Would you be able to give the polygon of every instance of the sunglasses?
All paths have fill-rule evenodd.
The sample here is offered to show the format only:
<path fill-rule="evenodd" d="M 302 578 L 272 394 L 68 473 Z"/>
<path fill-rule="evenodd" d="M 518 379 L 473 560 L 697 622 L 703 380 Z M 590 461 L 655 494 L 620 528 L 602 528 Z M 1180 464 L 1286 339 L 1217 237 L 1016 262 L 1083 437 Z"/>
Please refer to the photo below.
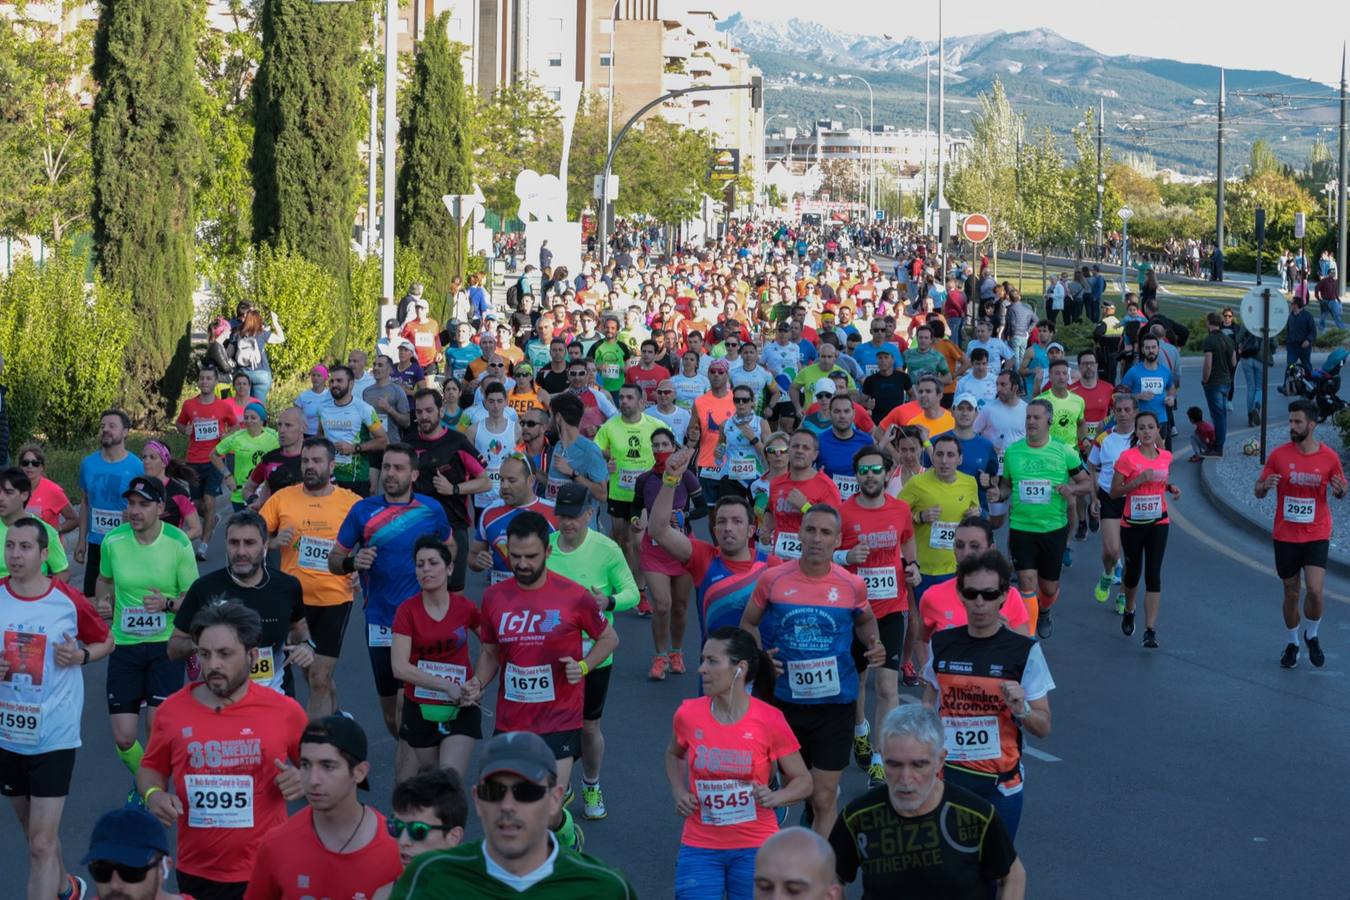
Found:
<path fill-rule="evenodd" d="M 44 465 L 44 461 L 40 459 L 31 458 L 27 458 L 20 461 L 20 465 L 23 467 L 39 467 Z"/>
<path fill-rule="evenodd" d="M 405 830 L 413 841 L 420 842 L 426 840 L 433 831 L 440 831 L 446 834 L 451 830 L 451 826 L 433 825 L 419 821 L 405 821 L 391 815 L 386 821 L 387 830 L 390 836 L 396 839 L 400 838 Z"/>
<path fill-rule="evenodd" d="M 735 397 L 733 401 L 737 404 L 748 404 L 753 403 L 753 398 L 749 397 Z"/>
<path fill-rule="evenodd" d="M 658 395 L 672 395 L 676 392 L 673 390 L 665 390 L 659 389 L 654 392 Z"/>
<path fill-rule="evenodd" d="M 521 423 L 523 427 L 544 427 L 544 423 L 529 420 L 525 420 Z"/>
<path fill-rule="evenodd" d="M 480 783 L 476 790 L 479 799 L 488 803 L 500 803 L 506 796 L 509 791 L 516 801 L 522 803 L 535 803 L 540 801 L 547 795 L 549 788 L 545 785 L 527 781 L 518 781 L 510 785 L 498 781 L 488 780 Z"/>
<path fill-rule="evenodd" d="M 981 599 L 987 602 L 994 602 L 999 600 L 1006 596 L 1006 592 L 997 589 L 981 590 L 967 588 L 961 590 L 961 594 L 964 599 L 971 601 Z"/>
<path fill-rule="evenodd" d="M 89 863 L 88 869 L 95 882 L 102 883 L 108 883 L 115 872 L 123 883 L 140 883 L 144 881 L 151 870 L 158 866 L 158 862 L 143 867 L 129 866 L 106 861 L 95 860 Z"/>
<path fill-rule="evenodd" d="M 766 448 L 765 453 L 772 456 L 777 456 L 786 455 L 788 452 L 788 448 L 784 447 L 774 447 L 772 448 Z"/>
<path fill-rule="evenodd" d="M 884 464 L 875 464 L 873 465 L 861 465 L 856 467 L 856 472 L 858 475 L 881 474 L 885 474 L 886 468 Z"/>

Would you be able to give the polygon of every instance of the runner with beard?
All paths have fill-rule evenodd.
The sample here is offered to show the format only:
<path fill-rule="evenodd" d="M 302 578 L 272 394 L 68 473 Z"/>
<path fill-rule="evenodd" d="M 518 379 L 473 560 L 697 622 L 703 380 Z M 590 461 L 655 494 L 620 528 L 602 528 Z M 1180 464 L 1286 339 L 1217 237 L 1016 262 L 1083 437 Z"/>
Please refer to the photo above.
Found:
<path fill-rule="evenodd" d="M 1152 412 L 1162 426 L 1166 449 L 1170 451 L 1172 440 L 1172 427 L 1171 410 L 1175 405 L 1177 387 L 1175 373 L 1166 365 L 1159 362 L 1161 349 L 1159 339 L 1152 335 L 1144 335 L 1139 341 L 1141 359 L 1128 369 L 1121 381 L 1121 386 L 1132 392 L 1139 404 L 1139 412 Z"/>
<path fill-rule="evenodd" d="M 289 407 L 278 414 L 275 426 L 280 446 L 266 453 L 252 471 L 244 488 L 246 503 L 252 508 L 257 509 L 263 506 L 270 496 L 287 487 L 298 484 L 302 481 L 301 453 L 304 440 L 304 414 L 296 407 Z"/>
<path fill-rule="evenodd" d="M 377 453 L 388 446 L 388 436 L 376 411 L 365 401 L 352 396 L 351 389 L 355 376 L 349 366 L 334 366 L 330 373 L 329 382 L 330 401 L 321 407 L 318 414 L 320 433 L 332 440 L 336 449 L 335 476 L 337 484 L 364 497 L 371 493 L 368 454 Z"/>
<path fill-rule="evenodd" d="M 302 708 L 292 699 L 252 681 L 249 671 L 257 662 L 262 623 L 257 613 L 235 601 L 207 606 L 195 618 L 192 635 L 204 680 L 182 688 L 165 701 L 153 725 L 149 744 L 137 774 L 137 785 L 148 809 L 165 827 L 177 826 L 178 888 L 199 900 L 242 900 L 258 852 L 269 831 L 287 820 L 286 803 L 304 795 L 301 773 L 294 765 L 307 719 Z"/>
<path fill-rule="evenodd" d="M 186 659 L 193 651 L 191 636 L 193 619 L 207 606 L 229 601 L 240 602 L 260 615 L 261 627 L 257 658 L 250 670 L 250 679 L 294 698 L 295 694 L 290 662 L 307 669 L 314 660 L 314 648 L 309 636 L 300 581 L 287 573 L 268 570 L 266 561 L 269 533 L 266 523 L 257 512 L 245 510 L 231 516 L 226 525 L 226 567 L 198 578 L 188 590 L 176 614 L 173 633 L 169 641 L 168 654 L 171 660 Z"/>
<path fill-rule="evenodd" d="M 100 450 L 85 457 L 80 463 L 78 480 L 81 495 L 78 536 L 73 552 L 74 563 L 85 565 L 82 592 L 88 597 L 95 596 L 97 579 L 99 574 L 102 544 L 106 535 L 122 524 L 127 503 L 123 493 L 133 478 L 144 474 L 143 463 L 137 456 L 128 452 L 125 443 L 131 420 L 122 410 L 108 409 L 100 417 L 99 434 Z"/>
<path fill-rule="evenodd" d="M 315 718 L 335 712 L 337 704 L 334 674 L 352 609 L 354 582 L 352 575 L 330 573 L 327 559 L 336 541 L 341 524 L 360 497 L 331 483 L 336 449 L 326 437 L 306 438 L 301 453 L 302 483 L 287 487 L 270 496 L 259 512 L 272 536 L 268 547 L 280 550 L 281 571 L 298 579 L 303 593 L 303 607 L 314 657 L 306 672 L 309 685 L 307 712 Z"/>

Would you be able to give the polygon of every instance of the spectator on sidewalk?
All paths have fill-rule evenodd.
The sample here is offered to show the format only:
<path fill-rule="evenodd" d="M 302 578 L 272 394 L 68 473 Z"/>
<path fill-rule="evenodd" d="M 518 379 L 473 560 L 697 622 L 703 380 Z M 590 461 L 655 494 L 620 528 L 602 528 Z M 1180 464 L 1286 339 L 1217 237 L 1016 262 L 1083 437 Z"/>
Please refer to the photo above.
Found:
<path fill-rule="evenodd" d="M 1221 456 L 1226 438 L 1228 401 L 1230 396 L 1237 364 L 1237 350 L 1232 340 L 1221 330 L 1223 322 L 1220 312 L 1212 311 L 1206 314 L 1207 335 L 1203 343 L 1202 383 L 1213 426 L 1213 455 Z"/>
<path fill-rule="evenodd" d="M 1316 323 L 1311 312 L 1307 308 L 1307 304 L 1296 297 L 1291 303 L 1291 311 L 1286 327 L 1286 367 L 1290 366 L 1296 361 L 1301 363 L 1307 373 L 1312 373 L 1311 352 L 1316 332 Z"/>
<path fill-rule="evenodd" d="M 1328 316 L 1330 314 L 1334 327 L 1341 329 L 1345 328 L 1342 317 L 1342 305 L 1339 293 L 1339 286 L 1335 276 L 1328 274 L 1319 280 L 1316 286 L 1316 295 L 1319 301 L 1320 313 L 1318 325 L 1321 330 L 1326 330 Z"/>

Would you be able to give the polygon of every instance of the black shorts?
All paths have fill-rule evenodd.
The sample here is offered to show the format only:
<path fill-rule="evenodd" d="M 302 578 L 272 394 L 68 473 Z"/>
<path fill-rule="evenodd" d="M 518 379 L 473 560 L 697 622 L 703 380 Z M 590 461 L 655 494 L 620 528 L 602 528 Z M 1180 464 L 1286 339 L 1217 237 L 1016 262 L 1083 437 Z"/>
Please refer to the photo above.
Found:
<path fill-rule="evenodd" d="M 1123 518 L 1126 497 L 1114 498 L 1098 486 L 1097 495 L 1100 505 L 1100 520 L 1119 520 Z"/>
<path fill-rule="evenodd" d="M 465 526 L 452 526 L 451 533 L 455 543 L 454 558 L 454 566 L 448 584 L 449 590 L 461 593 L 465 590 L 467 580 L 470 545 L 469 529 Z"/>
<path fill-rule="evenodd" d="M 800 704 L 775 699 L 774 703 L 782 712 L 794 735 L 800 743 L 802 757 L 807 767 L 834 772 L 845 770 L 850 762 L 856 703 Z"/>
<path fill-rule="evenodd" d="M 199 900 L 243 900 L 248 887 L 249 882 L 218 882 L 178 870 L 176 874 L 179 892 Z"/>
<path fill-rule="evenodd" d="M 350 601 L 336 605 L 318 606 L 305 605 L 304 610 L 311 640 L 315 643 L 315 654 L 333 658 L 339 658 L 353 603 Z"/>
<path fill-rule="evenodd" d="M 190 498 L 195 501 L 208 497 L 214 497 L 220 493 L 224 476 L 214 465 L 209 462 L 195 463 L 189 465 L 198 476 L 198 482 L 190 487 Z"/>
<path fill-rule="evenodd" d="M 612 665 L 595 668 L 586 676 L 584 686 L 584 696 L 583 717 L 584 721 L 596 721 L 602 718 L 611 679 Z"/>
<path fill-rule="evenodd" d="M 392 672 L 391 647 L 376 647 L 368 646 L 368 651 L 378 697 L 384 698 L 395 697 L 399 692 L 401 685 Z"/>
<path fill-rule="evenodd" d="M 101 556 L 101 544 L 86 543 L 86 561 L 82 587 L 84 595 L 88 598 L 95 597 L 97 580 L 100 568 Z"/>
<path fill-rule="evenodd" d="M 1304 568 L 1313 567 L 1325 569 L 1327 567 L 1329 544 L 1328 540 L 1301 542 L 1291 542 L 1274 540 L 1275 569 L 1278 577 L 1283 580 L 1291 579 L 1299 575 Z"/>
<path fill-rule="evenodd" d="M 607 499 L 607 508 L 614 521 L 628 523 L 632 517 L 640 514 L 642 507 L 631 500 L 625 500 Z"/>
<path fill-rule="evenodd" d="M 423 717 L 420 703 L 408 700 L 405 694 L 402 710 L 399 738 L 413 748 L 424 749 L 438 747 L 445 738 L 458 735 L 467 736 L 476 740 L 482 737 L 481 710 L 477 705 L 460 708 L 454 719 L 444 722 L 430 721 Z"/>
<path fill-rule="evenodd" d="M 1041 580 L 1055 582 L 1060 580 L 1064 552 L 1067 545 L 1068 529 L 1067 524 L 1061 528 L 1050 532 L 1032 532 L 1010 529 L 1008 541 L 1009 553 L 1015 571 L 1035 570 Z"/>
<path fill-rule="evenodd" d="M 898 672 L 901 670 L 901 658 L 904 646 L 906 629 L 906 614 L 902 611 L 895 611 L 877 620 L 879 634 L 886 652 L 886 661 L 883 668 Z"/>
<path fill-rule="evenodd" d="M 170 695 L 183 687 L 185 682 L 185 660 L 173 661 L 168 658 L 166 641 L 116 646 L 108 658 L 106 679 L 109 714 L 139 714 L 142 702 L 151 707 L 157 707 Z"/>
<path fill-rule="evenodd" d="M 581 728 L 566 731 L 538 734 L 553 752 L 556 760 L 570 759 L 575 760 L 581 757 Z M 498 730 L 493 735 L 504 733 Z"/>
<path fill-rule="evenodd" d="M 336 486 L 343 488 L 352 492 L 363 498 L 370 496 L 371 492 L 369 479 L 361 481 L 353 482 L 335 481 Z"/>
<path fill-rule="evenodd" d="M 0 748 L 0 796 L 14 797 L 61 798 L 68 796 L 77 750 L 71 748 L 30 755 L 21 754 Z"/>

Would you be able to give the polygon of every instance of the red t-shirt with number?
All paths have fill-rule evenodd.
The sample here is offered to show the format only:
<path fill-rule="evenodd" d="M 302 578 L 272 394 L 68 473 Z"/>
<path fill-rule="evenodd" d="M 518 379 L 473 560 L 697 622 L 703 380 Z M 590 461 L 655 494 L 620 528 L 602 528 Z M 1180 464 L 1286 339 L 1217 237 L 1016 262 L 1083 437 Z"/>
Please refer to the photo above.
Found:
<path fill-rule="evenodd" d="M 868 558 L 859 565 L 848 565 L 848 570 L 862 577 L 868 588 L 868 598 L 877 619 L 908 608 L 905 572 L 901 562 L 901 546 L 914 537 L 911 509 L 905 501 L 883 494 L 884 502 L 880 508 L 868 509 L 859 504 L 859 495 L 855 495 L 842 506 L 843 525 L 840 549 L 847 551 L 861 544 L 869 548 Z"/>
<path fill-rule="evenodd" d="M 1068 390 L 1083 397 L 1085 405 L 1083 416 L 1087 429 L 1089 439 L 1094 439 L 1102 424 L 1110 414 L 1112 400 L 1114 393 L 1114 386 L 1100 377 L 1092 389 L 1085 388 L 1080 380 L 1070 385 Z"/>
<path fill-rule="evenodd" d="M 652 368 L 646 369 L 635 366 L 629 367 L 625 373 L 625 383 L 639 386 L 644 391 L 644 401 L 648 404 L 656 403 L 655 391 L 658 384 L 663 380 L 670 378 L 671 374 L 665 367 L 655 363 Z"/>
<path fill-rule="evenodd" d="M 838 510 L 843 506 L 838 488 L 830 477 L 817 470 L 810 478 L 802 481 L 794 481 L 790 472 L 779 476 L 770 481 L 769 510 L 774 517 L 774 538 L 776 554 L 784 558 L 797 558 L 800 554 L 800 546 L 795 553 L 778 548 L 779 535 L 799 533 L 802 515 L 800 506 L 795 506 L 787 499 L 794 489 L 800 490 L 810 505 L 826 503 Z"/>
<path fill-rule="evenodd" d="M 1273 540 L 1298 543 L 1329 540 L 1332 527 L 1332 517 L 1328 504 L 1328 487 L 1333 476 L 1345 475 L 1338 455 L 1323 443 L 1312 454 L 1304 454 L 1294 443 L 1287 443 L 1271 452 L 1259 477 L 1263 480 L 1272 474 L 1279 474 L 1281 478 L 1276 488 L 1276 508 L 1273 532 Z"/>
<path fill-rule="evenodd" d="M 468 635 L 478 631 L 480 619 L 479 609 L 465 596 L 451 592 L 447 614 L 439 620 L 433 618 L 426 609 L 420 593 L 400 604 L 396 612 L 392 626 L 393 633 L 409 636 L 411 642 L 409 661 L 413 665 L 462 684 L 474 674 L 469 654 Z M 427 689 L 405 684 L 406 700 L 425 704 L 450 705 L 448 698 Z"/>
<path fill-rule="evenodd" d="M 566 680 L 563 659 L 583 660 L 583 635 L 595 641 L 609 625 L 591 594 L 582 585 L 549 571 L 538 588 L 529 591 L 520 588 L 515 578 L 488 587 L 482 595 L 480 632 L 482 644 L 496 645 L 500 667 L 496 724 L 496 731 L 528 731 L 542 735 L 575 730 L 581 728 L 584 697 L 584 680 L 572 685 Z"/>
<path fill-rule="evenodd" d="M 190 425 L 186 458 L 187 463 L 206 463 L 210 461 L 211 453 L 222 438 L 237 426 L 239 419 L 234 405 L 226 400 L 214 398 L 209 402 L 203 402 L 198 395 L 185 401 L 176 422 L 180 425 Z"/>

